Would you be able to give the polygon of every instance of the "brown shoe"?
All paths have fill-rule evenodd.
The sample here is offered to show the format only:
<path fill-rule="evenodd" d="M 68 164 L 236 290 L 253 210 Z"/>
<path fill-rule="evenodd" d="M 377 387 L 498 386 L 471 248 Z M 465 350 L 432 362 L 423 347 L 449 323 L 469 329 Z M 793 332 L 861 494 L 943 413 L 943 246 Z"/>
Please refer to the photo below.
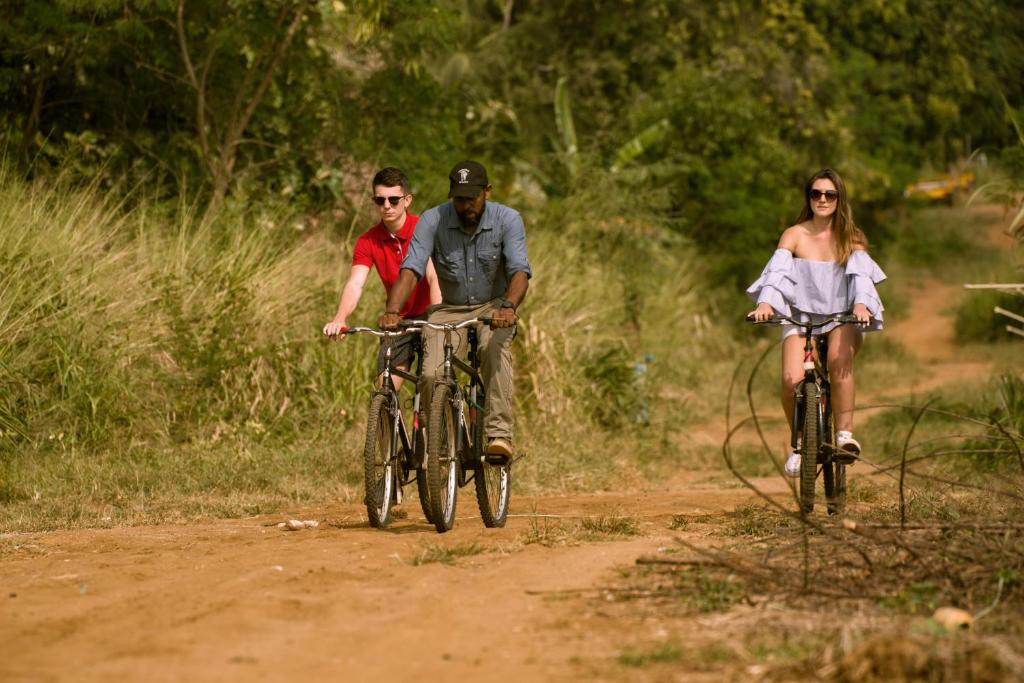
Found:
<path fill-rule="evenodd" d="M 512 458 L 513 454 L 513 447 L 511 441 L 502 437 L 497 437 L 489 440 L 486 450 L 486 457 L 489 462 L 498 461 L 504 462 Z"/>

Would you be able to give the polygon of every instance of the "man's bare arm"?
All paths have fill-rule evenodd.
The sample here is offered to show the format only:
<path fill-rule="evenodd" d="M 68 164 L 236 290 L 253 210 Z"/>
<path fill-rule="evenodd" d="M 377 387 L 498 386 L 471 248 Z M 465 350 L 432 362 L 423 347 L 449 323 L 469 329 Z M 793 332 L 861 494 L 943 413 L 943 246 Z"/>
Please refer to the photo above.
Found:
<path fill-rule="evenodd" d="M 384 314 L 380 318 L 378 323 L 381 328 L 388 329 L 395 329 L 400 319 L 400 312 L 420 277 L 412 270 L 402 268 L 398 277 L 389 294 Z"/>

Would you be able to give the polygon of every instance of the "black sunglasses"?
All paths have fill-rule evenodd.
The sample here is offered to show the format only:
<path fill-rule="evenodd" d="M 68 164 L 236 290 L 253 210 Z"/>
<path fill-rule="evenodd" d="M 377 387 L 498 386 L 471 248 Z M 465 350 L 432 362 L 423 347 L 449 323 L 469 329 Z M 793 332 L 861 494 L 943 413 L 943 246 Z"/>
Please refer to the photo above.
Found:
<path fill-rule="evenodd" d="M 836 200 L 838 196 L 838 192 L 834 190 L 830 190 L 822 191 L 817 189 L 813 189 L 809 192 L 811 200 L 819 200 L 823 195 L 828 203 Z"/>
<path fill-rule="evenodd" d="M 373 199 L 374 203 L 379 206 L 383 206 L 386 200 L 389 202 L 391 206 L 397 206 L 402 199 L 409 195 L 402 195 L 398 196 L 374 196 Z"/>

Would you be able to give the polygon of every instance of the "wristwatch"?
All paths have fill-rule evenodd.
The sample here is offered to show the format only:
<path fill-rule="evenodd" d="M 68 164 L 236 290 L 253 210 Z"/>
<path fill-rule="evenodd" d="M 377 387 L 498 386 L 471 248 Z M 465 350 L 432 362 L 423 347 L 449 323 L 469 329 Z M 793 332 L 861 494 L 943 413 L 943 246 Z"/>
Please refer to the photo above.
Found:
<path fill-rule="evenodd" d="M 514 311 L 516 310 L 516 305 L 512 301 L 507 299 L 503 299 L 499 307 L 502 308 L 508 308 Z"/>

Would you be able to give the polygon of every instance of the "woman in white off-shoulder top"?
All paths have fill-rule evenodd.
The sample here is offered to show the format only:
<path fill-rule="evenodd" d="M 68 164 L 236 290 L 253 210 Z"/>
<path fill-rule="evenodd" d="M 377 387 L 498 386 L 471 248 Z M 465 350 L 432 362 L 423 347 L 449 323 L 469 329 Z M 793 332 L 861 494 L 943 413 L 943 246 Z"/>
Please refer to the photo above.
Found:
<path fill-rule="evenodd" d="M 775 252 L 758 280 L 746 290 L 757 305 L 751 315 L 761 322 L 776 312 L 803 321 L 849 312 L 860 321 L 858 325 L 833 323 L 822 328 L 828 335 L 828 364 L 838 446 L 856 454 L 860 453 L 860 445 L 852 436 L 855 395 L 853 359 L 863 342 L 863 332 L 882 329 L 883 307 L 875 286 L 885 280 L 885 275 L 867 253 L 867 238 L 854 222 L 843 180 L 833 169 L 823 169 L 809 178 L 804 189 L 804 203 L 798 222 L 784 231 Z M 782 356 L 782 401 L 788 422 L 792 421 L 794 388 L 803 378 L 804 339 L 800 328 L 787 324 L 783 329 Z M 787 458 L 785 470 L 789 476 L 799 476 L 801 455 L 794 451 Z"/>

